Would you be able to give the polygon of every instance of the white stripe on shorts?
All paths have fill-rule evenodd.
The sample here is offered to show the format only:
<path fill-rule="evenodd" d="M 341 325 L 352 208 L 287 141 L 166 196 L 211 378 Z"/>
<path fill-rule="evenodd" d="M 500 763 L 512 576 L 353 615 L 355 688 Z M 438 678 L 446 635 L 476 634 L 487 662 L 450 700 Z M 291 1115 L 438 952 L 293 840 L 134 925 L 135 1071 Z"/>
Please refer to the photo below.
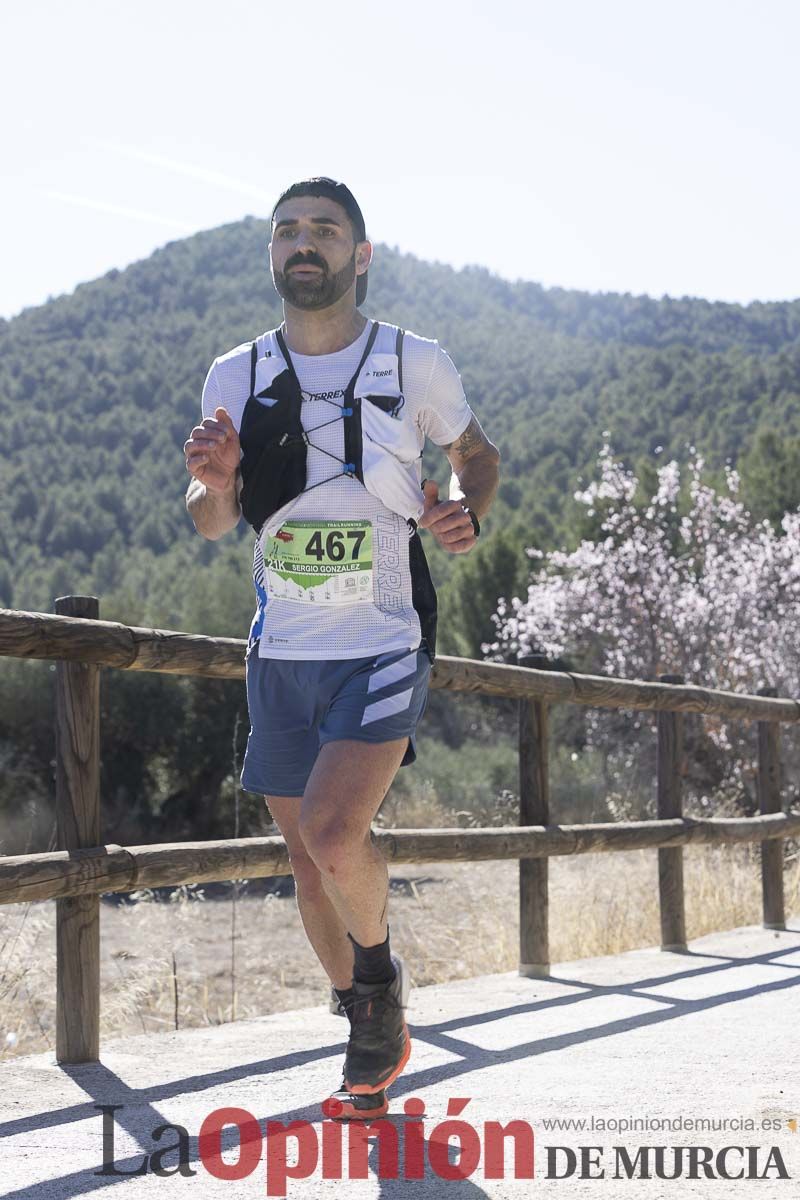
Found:
<path fill-rule="evenodd" d="M 368 685 L 368 694 L 394 683 L 415 671 L 417 663 L 417 651 L 415 650 L 399 660 L 374 672 L 370 677 Z"/>
<path fill-rule="evenodd" d="M 375 721 L 403 711 L 409 708 L 413 692 L 413 687 L 405 691 L 371 704 L 366 707 L 363 714 L 361 723 L 362 727 Z"/>

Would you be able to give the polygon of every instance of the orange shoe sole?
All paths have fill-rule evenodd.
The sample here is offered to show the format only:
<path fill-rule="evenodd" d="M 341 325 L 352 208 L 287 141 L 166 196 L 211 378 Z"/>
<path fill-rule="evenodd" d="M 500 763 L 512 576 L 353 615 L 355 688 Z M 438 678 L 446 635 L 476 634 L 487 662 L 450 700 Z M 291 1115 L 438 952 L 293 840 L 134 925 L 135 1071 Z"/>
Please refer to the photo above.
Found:
<path fill-rule="evenodd" d="M 345 1093 L 337 1093 L 329 1097 L 323 1106 L 323 1112 L 333 1120 L 363 1120 L 367 1121 L 383 1117 L 389 1110 L 388 1100 L 384 1097 L 383 1101 L 369 1108 L 357 1107 L 351 1098 L 347 1098 Z"/>
<path fill-rule="evenodd" d="M 398 1063 L 386 1077 L 374 1084 L 352 1084 L 345 1079 L 345 1088 L 354 1095 L 370 1095 L 389 1087 L 397 1078 L 405 1067 L 409 1059 L 411 1051 L 411 1041 L 407 1026 L 404 1021 L 404 1028 L 406 1036 L 406 1043 L 402 1056 Z"/>

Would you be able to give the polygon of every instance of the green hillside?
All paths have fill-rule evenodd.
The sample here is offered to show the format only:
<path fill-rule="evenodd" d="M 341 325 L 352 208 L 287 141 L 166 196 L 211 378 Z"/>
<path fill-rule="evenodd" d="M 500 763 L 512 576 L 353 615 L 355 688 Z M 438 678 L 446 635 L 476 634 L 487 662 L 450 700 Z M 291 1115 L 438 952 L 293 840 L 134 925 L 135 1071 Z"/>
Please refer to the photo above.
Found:
<path fill-rule="evenodd" d="M 185 512 L 183 443 L 199 414 L 202 383 L 212 358 L 277 323 L 281 317 L 267 268 L 267 222 L 251 219 L 169 244 L 149 258 L 0 324 L 0 407 L 4 452 L 0 461 L 0 606 L 50 610 L 55 596 L 69 592 L 97 594 L 105 618 L 244 638 L 255 603 L 249 571 L 252 537 L 245 524 L 217 544 L 199 538 Z M 371 273 L 367 312 L 439 339 L 455 359 L 474 410 L 503 454 L 502 486 L 478 550 L 470 556 L 450 558 L 427 545 L 442 604 L 441 651 L 477 653 L 496 599 L 523 586 L 526 546 L 568 543 L 578 535 L 572 497 L 579 476 L 590 471 L 604 429 L 618 452 L 633 462 L 658 450 L 684 458 L 687 442 L 705 451 L 710 468 L 745 459 L 753 507 L 772 516 L 800 500 L 797 465 L 800 432 L 800 301 L 740 306 L 699 300 L 596 295 L 504 281 L 477 267 L 457 271 L 379 246 Z M 108 685 L 108 719 L 129 747 L 151 736 L 150 750 L 129 749 L 116 777 L 108 776 L 110 810 L 139 826 L 172 811 L 180 831 L 200 797 L 215 795 L 230 766 L 231 728 L 217 729 L 219 713 L 241 712 L 241 688 L 219 692 L 217 708 L 188 683 L 118 679 Z M 11 787 L 21 771 L 46 805 L 47 780 L 47 679 L 32 665 L 0 664 L 0 757 L 7 769 L 0 810 L 13 804 Z M 200 765 L 176 738 L 186 723 L 223 739 L 225 760 L 210 752 Z M 449 470 L 440 451 L 426 451 L 426 473 L 445 483 Z M 457 745 L 464 728 L 450 728 L 432 703 L 434 729 Z M 29 688 L 25 704 L 11 699 L 12 684 Z M 137 725 L 130 712 L 146 698 L 147 713 Z M 35 732 L 23 739 L 18 728 L 23 718 Z"/>
<path fill-rule="evenodd" d="M 198 414 L 202 382 L 211 358 L 281 319 L 266 265 L 267 223 L 248 220 L 168 245 L 149 259 L 78 288 L 76 292 L 0 324 L 0 402 L 6 450 L 0 468 L 0 601 L 16 607 L 47 607 L 59 591 L 96 590 L 119 616 L 174 625 L 200 615 L 186 609 L 189 578 L 223 556 L 246 592 L 224 633 L 240 633 L 250 604 L 246 551 L 200 543 L 182 507 L 187 482 L 180 448 Z M 543 544 L 569 535 L 570 496 L 577 476 L 593 459 L 602 429 L 608 429 L 617 450 L 633 457 L 660 447 L 680 455 L 690 440 L 707 451 L 712 463 L 739 456 L 761 426 L 800 434 L 800 303 L 739 306 L 700 301 L 590 295 L 505 282 L 476 267 L 457 271 L 378 247 L 367 311 L 439 339 L 455 358 L 474 409 L 503 452 L 503 482 L 496 514 L 486 529 L 494 533 L 517 517 L 528 535 Z M 463 564 L 432 554 L 438 583 Z M 443 482 L 448 472 L 439 451 L 432 450 L 425 466 Z M 250 538 L 244 524 L 230 540 Z"/>

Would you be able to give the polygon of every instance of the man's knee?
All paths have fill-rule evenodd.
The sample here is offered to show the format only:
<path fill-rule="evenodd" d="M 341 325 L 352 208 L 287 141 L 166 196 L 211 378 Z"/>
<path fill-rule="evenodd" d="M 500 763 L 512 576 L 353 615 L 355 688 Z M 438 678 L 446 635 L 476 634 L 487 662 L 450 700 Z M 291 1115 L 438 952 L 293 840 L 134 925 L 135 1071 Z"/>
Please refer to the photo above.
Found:
<path fill-rule="evenodd" d="M 305 847 L 289 851 L 290 864 L 295 881 L 297 895 L 305 900 L 312 901 L 325 897 L 320 870 L 308 853 Z"/>
<path fill-rule="evenodd" d="M 358 851 L 369 840 L 370 834 L 342 821 L 340 817 L 334 820 L 310 813 L 307 817 L 301 816 L 299 828 L 306 851 L 320 873 L 335 877 L 346 875 L 348 871 L 359 870 Z"/>

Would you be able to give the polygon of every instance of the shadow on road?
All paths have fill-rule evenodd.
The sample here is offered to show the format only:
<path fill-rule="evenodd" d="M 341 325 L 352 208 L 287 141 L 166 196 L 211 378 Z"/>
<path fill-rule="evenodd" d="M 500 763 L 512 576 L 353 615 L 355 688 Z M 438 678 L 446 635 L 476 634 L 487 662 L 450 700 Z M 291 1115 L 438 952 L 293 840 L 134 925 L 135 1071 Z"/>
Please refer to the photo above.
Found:
<path fill-rule="evenodd" d="M 402 1098 L 434 1085 L 442 1086 L 483 1068 L 523 1061 L 597 1039 L 614 1037 L 662 1022 L 690 1019 L 694 1014 L 733 1004 L 749 997 L 800 987 L 800 956 L 796 945 L 753 956 L 736 957 L 689 951 L 665 958 L 665 971 L 632 982 L 600 985 L 567 975 L 550 975 L 547 981 L 578 989 L 568 995 L 539 999 L 498 1009 L 481 1007 L 458 1018 L 411 1026 L 413 1040 L 435 1046 L 459 1057 L 454 1061 L 403 1074 L 391 1090 L 395 1112 L 388 1118 L 402 1126 L 407 1119 L 402 1112 Z M 327 1058 L 337 1061 L 330 1074 L 335 1077 L 345 1047 L 344 1042 L 318 1049 L 305 1050 L 241 1064 L 220 1071 L 202 1072 L 147 1088 L 133 1088 L 101 1062 L 61 1068 L 91 1097 L 85 1102 L 0 1123 L 0 1139 L 92 1119 L 102 1120 L 96 1105 L 121 1105 L 114 1118 L 120 1134 L 128 1134 L 143 1150 L 115 1162 L 119 1171 L 132 1172 L 142 1162 L 142 1151 L 155 1149 L 150 1131 L 168 1120 L 157 1110 L 160 1102 L 283 1071 Z M 483 1048 L 459 1036 L 459 1032 L 512 1018 L 529 1017 L 534 1034 L 537 1014 L 559 1012 L 573 1019 L 588 1001 L 611 996 L 659 1004 L 658 1008 L 587 1026 L 548 1036 L 536 1037 L 498 1048 Z M 86 1170 L 5 1193 L 5 1200 L 41 1200 L 44 1188 L 48 1197 L 74 1197 L 126 1182 L 123 1176 L 100 1176 Z M 414 1187 L 417 1195 L 440 1194 L 443 1186 L 454 1200 L 474 1200 L 487 1194 L 473 1182 L 443 1181 L 426 1166 L 426 1177 L 412 1183 L 404 1179 L 379 1181 L 381 1200 L 393 1200 Z M 254 1113 L 263 1130 L 267 1120 L 286 1122 L 300 1120 L 319 1127 L 323 1121 L 316 1098 L 314 1103 L 278 1113 Z M 776 979 L 734 988 L 730 972 L 761 965 L 779 969 Z M 670 986 L 700 979 L 709 985 L 700 999 L 670 995 Z M 191 1163 L 198 1164 L 197 1136 L 191 1138 Z M 370 1153 L 370 1168 L 377 1173 L 376 1145 Z M 532 988 L 544 981 L 530 980 Z M 780 961 L 791 954 L 794 962 Z"/>

